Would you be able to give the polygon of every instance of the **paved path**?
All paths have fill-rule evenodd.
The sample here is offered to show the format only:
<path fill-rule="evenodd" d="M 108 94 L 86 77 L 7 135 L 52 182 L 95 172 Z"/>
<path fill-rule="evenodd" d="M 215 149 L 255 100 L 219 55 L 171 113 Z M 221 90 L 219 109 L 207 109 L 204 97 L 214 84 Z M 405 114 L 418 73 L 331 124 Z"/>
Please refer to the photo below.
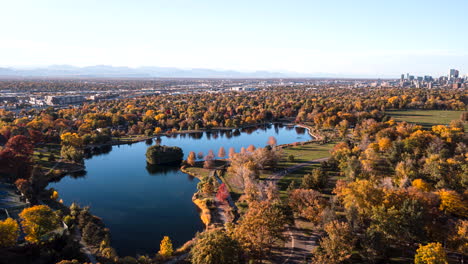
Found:
<path fill-rule="evenodd" d="M 308 161 L 291 166 L 283 170 L 273 174 L 269 176 L 266 180 L 278 182 L 281 178 L 291 172 L 299 169 L 305 166 L 312 164 L 320 163 L 321 162 L 326 161 L 330 158 L 328 157 L 324 158 L 322 158 L 309 161 Z"/>
<path fill-rule="evenodd" d="M 312 234 L 308 234 L 307 230 L 300 229 L 296 226 L 286 228 L 285 235 L 289 238 L 286 243 L 284 247 L 279 249 L 279 256 L 272 256 L 276 263 L 284 264 L 295 263 L 306 263 L 311 254 L 312 250 L 317 246 L 320 235 L 316 233 Z M 319 163 L 325 161 L 329 159 L 328 157 L 305 162 L 289 167 L 284 170 L 271 175 L 266 179 L 272 181 L 276 183 L 284 176 L 291 172 L 299 169 L 305 166 L 312 164 Z"/>
<path fill-rule="evenodd" d="M 82 239 L 81 233 L 79 229 L 77 227 L 75 230 L 75 237 L 79 242 L 79 243 L 81 246 L 81 252 L 85 254 L 90 262 L 92 264 L 96 264 L 98 263 L 95 257 L 91 252 L 87 246 Z"/>

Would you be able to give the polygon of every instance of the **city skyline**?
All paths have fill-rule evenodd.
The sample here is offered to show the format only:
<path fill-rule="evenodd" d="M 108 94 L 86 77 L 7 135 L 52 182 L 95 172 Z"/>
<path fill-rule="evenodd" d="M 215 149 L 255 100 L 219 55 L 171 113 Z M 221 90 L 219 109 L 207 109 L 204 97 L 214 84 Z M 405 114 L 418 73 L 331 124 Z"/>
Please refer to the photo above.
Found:
<path fill-rule="evenodd" d="M 397 77 L 403 72 L 411 72 L 415 75 L 443 75 L 451 68 L 459 69 L 463 77 L 468 71 L 468 54 L 468 37 L 462 33 L 468 19 L 463 12 L 468 6 L 466 1 L 447 1 L 442 4 L 438 1 L 393 1 L 389 3 L 375 3 L 371 1 L 337 1 L 330 3 L 319 1 L 295 1 L 291 3 L 258 1 L 237 1 L 233 3 L 220 3 L 216 1 L 141 1 L 136 5 L 130 1 L 85 1 L 75 2 L 51 0 L 39 1 L 7 1 L 1 8 L 5 11 L 0 20 L 4 26 L 4 39 L 0 44 L 1 67 L 61 65 L 65 64 L 79 66 L 105 65 L 135 67 L 148 66 L 226 70 L 246 72 L 260 71 L 309 73 L 326 73 L 338 76 L 354 76 Z"/>

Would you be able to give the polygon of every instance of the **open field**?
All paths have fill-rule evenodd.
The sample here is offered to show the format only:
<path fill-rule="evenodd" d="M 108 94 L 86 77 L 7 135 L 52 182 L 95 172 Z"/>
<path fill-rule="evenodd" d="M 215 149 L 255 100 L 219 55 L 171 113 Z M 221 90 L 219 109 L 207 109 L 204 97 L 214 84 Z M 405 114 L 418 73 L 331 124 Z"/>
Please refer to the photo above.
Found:
<path fill-rule="evenodd" d="M 421 125 L 425 128 L 428 129 L 435 125 L 447 125 L 453 120 L 460 120 L 460 117 L 463 112 L 464 111 L 435 110 L 393 110 L 385 112 L 397 121 L 404 121 Z M 468 122 L 465 122 L 465 131 L 468 131 Z"/>
<path fill-rule="evenodd" d="M 283 159 L 278 163 L 278 168 L 285 168 L 313 160 L 323 158 L 330 156 L 330 151 L 336 143 L 329 143 L 321 145 L 313 143 L 314 144 L 309 144 L 302 146 L 288 147 L 283 149 Z M 293 161 L 288 160 L 289 155 L 295 156 Z"/>

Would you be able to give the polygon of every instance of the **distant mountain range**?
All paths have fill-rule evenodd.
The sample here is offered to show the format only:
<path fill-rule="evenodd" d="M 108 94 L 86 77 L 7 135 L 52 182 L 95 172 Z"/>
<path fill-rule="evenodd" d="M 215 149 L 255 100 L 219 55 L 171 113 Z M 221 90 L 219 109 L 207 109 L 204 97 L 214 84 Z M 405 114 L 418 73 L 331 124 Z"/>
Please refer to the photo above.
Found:
<path fill-rule="evenodd" d="M 52 66 L 33 68 L 0 68 L 0 76 L 3 77 L 99 77 L 132 78 L 220 78 L 274 78 L 299 77 L 302 75 L 296 73 L 288 74 L 276 72 L 261 71 L 251 72 L 243 72 L 227 70 L 197 69 L 185 69 L 165 67 L 141 67 L 137 68 L 123 67 L 118 67 L 102 65 L 83 67 L 78 67 L 67 65 L 52 65 Z"/>
<path fill-rule="evenodd" d="M 357 76 L 333 74 L 327 73 L 318 73 L 304 74 L 292 72 L 272 72 L 266 71 L 244 72 L 229 70 L 217 70 L 197 68 L 191 69 L 184 69 L 168 67 L 140 67 L 136 68 L 124 67 L 117 67 L 105 65 L 100 65 L 84 67 L 79 67 L 68 65 L 50 65 L 52 66 L 21 68 L 0 68 L 0 78 L 11 77 L 70 77 L 81 78 L 85 77 L 92 78 L 160 78 L 358 78 Z M 369 76 L 361 76 L 365 78 Z"/>

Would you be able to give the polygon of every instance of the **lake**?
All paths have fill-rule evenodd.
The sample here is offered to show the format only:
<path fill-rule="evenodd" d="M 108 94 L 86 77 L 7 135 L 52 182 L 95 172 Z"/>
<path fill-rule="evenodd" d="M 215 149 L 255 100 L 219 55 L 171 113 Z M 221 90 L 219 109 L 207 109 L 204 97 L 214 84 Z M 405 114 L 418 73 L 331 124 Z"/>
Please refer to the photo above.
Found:
<path fill-rule="evenodd" d="M 80 177 L 65 176 L 59 182 L 48 184 L 57 190 L 66 205 L 76 202 L 81 206 L 91 206 L 91 212 L 102 219 L 111 232 L 112 244 L 120 256 L 143 254 L 156 254 L 159 249 L 159 244 L 164 235 L 170 236 L 175 249 L 192 238 L 199 231 L 203 230 L 204 226 L 199 217 L 199 213 L 191 198 L 196 191 L 197 179 L 179 171 L 178 167 L 160 167 L 156 169 L 147 167 L 145 156 L 146 150 L 152 141 L 111 147 L 104 153 L 95 155 L 85 160 L 86 174 Z M 207 153 L 211 148 L 216 155 L 220 147 L 224 147 L 227 154 L 230 147 L 234 147 L 237 153 L 243 147 L 247 148 L 251 144 L 257 147 L 264 147 L 269 137 L 274 136 L 279 144 L 283 144 L 311 140 L 310 136 L 304 128 L 285 126 L 277 124 L 252 128 L 228 131 L 209 132 L 163 136 L 154 140 L 162 145 L 175 146 L 182 148 L 185 158 L 190 151 Z"/>

